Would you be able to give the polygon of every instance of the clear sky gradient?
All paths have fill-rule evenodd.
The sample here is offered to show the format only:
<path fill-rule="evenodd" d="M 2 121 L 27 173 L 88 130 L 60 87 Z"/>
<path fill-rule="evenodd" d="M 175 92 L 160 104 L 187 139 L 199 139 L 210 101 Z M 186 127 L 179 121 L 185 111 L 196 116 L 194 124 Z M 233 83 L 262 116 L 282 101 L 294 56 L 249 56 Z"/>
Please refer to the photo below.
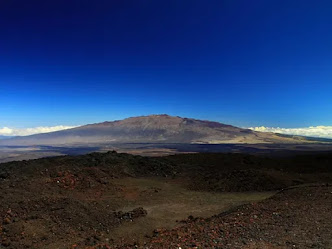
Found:
<path fill-rule="evenodd" d="M 140 1 L 86 0 L 7 0 L 0 3 L 0 127 L 25 127 L 67 125 L 77 125 L 158 113 L 214 120 L 243 127 L 257 126 L 288 127 L 302 127 L 332 124 L 332 1 L 262 0 L 247 1 L 195 0 Z"/>

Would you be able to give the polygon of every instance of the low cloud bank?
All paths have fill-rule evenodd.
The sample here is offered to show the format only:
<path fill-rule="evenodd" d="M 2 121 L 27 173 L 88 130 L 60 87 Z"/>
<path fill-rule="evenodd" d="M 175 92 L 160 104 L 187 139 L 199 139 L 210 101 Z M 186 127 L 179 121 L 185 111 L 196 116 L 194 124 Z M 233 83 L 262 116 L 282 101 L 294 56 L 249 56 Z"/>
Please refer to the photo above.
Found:
<path fill-rule="evenodd" d="M 313 137 L 326 138 L 332 138 L 332 126 L 315 126 L 300 128 L 291 128 L 267 127 L 261 126 L 259 127 L 250 127 L 249 129 L 256 131 L 265 132 L 271 132 L 284 134 L 293 135 L 297 135 Z"/>
<path fill-rule="evenodd" d="M 0 128 L 0 135 L 7 136 L 23 136 L 36 134 L 41 133 L 45 133 L 52 132 L 56 131 L 69 129 L 77 127 L 78 126 L 68 126 L 58 125 L 60 126 L 45 127 L 25 128 L 12 128 L 6 127 Z"/>

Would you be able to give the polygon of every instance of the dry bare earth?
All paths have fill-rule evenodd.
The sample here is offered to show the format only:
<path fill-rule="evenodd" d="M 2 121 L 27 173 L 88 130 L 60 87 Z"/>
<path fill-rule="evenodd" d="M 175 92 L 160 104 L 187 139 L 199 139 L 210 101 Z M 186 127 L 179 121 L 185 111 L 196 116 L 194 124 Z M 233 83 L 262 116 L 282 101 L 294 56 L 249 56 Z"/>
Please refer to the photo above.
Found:
<path fill-rule="evenodd" d="M 242 206 L 231 211 L 206 219 L 201 218 L 190 220 L 184 226 L 171 230 L 159 230 L 151 240 L 143 245 L 135 245 L 139 248 L 220 248 L 231 249 L 236 248 L 247 249 L 260 248 L 264 249 L 309 248 L 315 248 L 328 249 L 332 248 L 332 187 L 326 186 L 309 186 L 290 189 L 279 193 L 271 198 L 261 202 Z M 127 247 L 121 246 L 118 248 L 132 248 L 133 244 Z"/>
<path fill-rule="evenodd" d="M 114 240 L 115 244 L 119 244 L 131 242 L 136 242 L 140 241 L 142 244 L 146 240 L 146 236 L 151 236 L 154 230 L 158 228 L 169 229 L 179 225 L 179 221 L 186 219 L 190 215 L 197 217 L 206 217 L 206 218 L 242 204 L 261 200 L 271 196 L 274 192 L 259 192 L 237 193 L 222 193 L 195 191 L 189 191 L 181 186 L 181 182 L 177 180 L 153 179 L 149 178 L 139 179 L 128 178 L 115 180 L 115 182 L 123 186 L 121 200 L 118 201 L 123 206 L 119 209 L 130 210 L 137 206 L 142 206 L 149 213 L 146 217 L 138 219 L 131 223 L 127 223 L 114 229 L 110 235 Z"/>
<path fill-rule="evenodd" d="M 331 180 L 331 162 L 332 158 L 330 154 L 280 159 L 273 159 L 237 154 L 201 154 L 179 155 L 163 158 L 150 158 L 109 152 L 111 153 L 94 153 L 82 156 L 66 156 L 0 164 L 0 240 L 3 247 L 12 248 L 73 248 L 105 248 L 117 245 L 131 244 L 135 241 L 162 248 L 168 243 L 174 245 L 179 242 L 176 232 L 159 232 L 165 239 L 158 242 L 145 236 L 152 236 L 155 228 L 165 227 L 169 229 L 183 224 L 175 221 L 183 219 L 189 215 L 207 217 L 241 204 L 260 200 L 270 196 L 269 190 L 275 190 L 295 184 L 315 181 L 319 182 Z M 317 238 L 317 243 L 324 242 L 327 234 L 322 232 L 322 241 L 312 229 L 308 230 L 305 226 L 317 223 L 325 230 L 325 221 L 329 212 L 330 197 L 322 187 L 315 196 L 317 205 L 313 206 L 308 216 L 303 216 L 304 210 L 300 205 L 308 205 L 306 193 L 311 194 L 307 189 L 292 195 L 285 195 L 285 199 L 275 197 L 267 201 L 269 210 L 265 215 L 266 206 L 258 204 L 255 216 L 263 215 L 257 226 L 273 214 L 269 211 L 281 208 L 285 202 L 292 203 L 291 209 L 280 209 L 284 212 L 292 212 L 289 217 L 304 217 L 312 223 L 292 223 L 283 227 L 284 220 L 270 221 L 277 231 L 289 230 L 292 224 L 297 224 Z M 202 231 L 209 231 L 209 223 L 213 227 L 224 223 L 220 218 L 202 219 Z M 268 238 L 253 226 L 248 230 L 239 231 L 230 243 L 235 246 L 240 236 L 253 231 L 258 236 Z M 210 246 L 212 231 L 206 238 L 197 231 L 197 241 Z M 236 223 L 231 223 L 222 229 L 226 234 Z M 230 190 L 239 192 L 229 194 Z M 184 247 L 191 246 L 184 243 Z M 318 247 L 326 244 L 317 244 Z M 248 212 L 243 209 L 242 213 Z"/>
<path fill-rule="evenodd" d="M 178 225 L 178 221 L 182 220 L 191 215 L 206 217 L 216 214 L 238 205 L 263 199 L 271 195 L 271 192 L 251 193 L 221 193 L 199 192 L 187 190 L 174 180 L 168 180 L 164 178 L 131 178 L 111 179 L 108 183 L 101 185 L 88 178 L 90 187 L 84 187 L 79 183 L 74 183 L 76 176 L 66 173 L 54 179 L 48 177 L 23 183 L 16 183 L 12 185 L 2 186 L 1 190 L 4 195 L 1 201 L 2 224 L 1 235 L 2 245 L 11 248 L 71 248 L 73 244 L 80 248 L 86 248 L 90 246 L 95 246 L 101 243 L 111 245 L 146 241 L 146 235 L 152 236 L 155 229 L 160 228 L 172 228 Z M 127 214 L 142 206 L 147 213 L 136 217 Z"/>

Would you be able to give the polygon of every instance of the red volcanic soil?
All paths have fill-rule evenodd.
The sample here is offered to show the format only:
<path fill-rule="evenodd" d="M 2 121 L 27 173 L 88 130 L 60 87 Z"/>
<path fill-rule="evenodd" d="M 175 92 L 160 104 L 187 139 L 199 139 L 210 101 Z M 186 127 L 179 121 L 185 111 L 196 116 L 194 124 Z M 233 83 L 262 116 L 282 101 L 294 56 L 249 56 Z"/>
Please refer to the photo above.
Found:
<path fill-rule="evenodd" d="M 313 155 L 284 158 L 268 158 L 238 154 L 193 154 L 156 158 L 143 157 L 113 152 L 104 153 L 93 153 L 82 156 L 66 156 L 0 164 L 0 248 L 20 249 L 29 248 L 57 249 L 68 248 L 84 249 L 91 248 L 223 248 L 332 248 L 332 186 L 325 183 L 332 182 L 332 154 Z M 257 202 L 271 195 L 261 198 L 261 193 L 267 191 L 280 191 L 273 197 Z M 141 237 L 134 238 L 128 235 L 130 231 L 140 233 Z M 175 222 L 190 216 L 206 218 L 189 218 L 181 222 Z M 248 198 L 252 194 L 258 195 L 254 198 Z M 300 183 L 298 187 L 289 187 Z"/>
<path fill-rule="evenodd" d="M 120 245 L 115 248 L 223 248 L 227 249 L 244 248 L 249 249 L 258 248 L 275 249 L 298 248 L 332 248 L 332 186 L 327 186 L 319 185 L 317 186 L 298 187 L 282 191 L 270 198 L 261 202 L 242 206 L 231 211 L 206 219 L 189 217 L 182 226 L 172 230 L 156 230 L 154 236 L 147 242 L 143 245 Z"/>

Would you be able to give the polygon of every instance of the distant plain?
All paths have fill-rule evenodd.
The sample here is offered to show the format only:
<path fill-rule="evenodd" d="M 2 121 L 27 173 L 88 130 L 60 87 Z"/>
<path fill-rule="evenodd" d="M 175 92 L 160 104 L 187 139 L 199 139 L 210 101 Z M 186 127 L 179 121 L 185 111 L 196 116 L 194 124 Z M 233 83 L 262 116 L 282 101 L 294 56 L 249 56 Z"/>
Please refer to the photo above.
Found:
<path fill-rule="evenodd" d="M 80 155 L 93 152 L 102 152 L 114 150 L 118 152 L 146 156 L 163 156 L 184 153 L 199 153 L 204 152 L 221 153 L 244 153 L 258 155 L 265 155 L 284 156 L 298 154 L 306 154 L 332 151 L 332 144 L 328 143 L 282 144 L 179 144 L 141 143 L 122 143 L 106 144 L 92 144 L 89 146 L 0 146 L 0 163 L 4 162 L 25 160 L 65 155 Z"/>

